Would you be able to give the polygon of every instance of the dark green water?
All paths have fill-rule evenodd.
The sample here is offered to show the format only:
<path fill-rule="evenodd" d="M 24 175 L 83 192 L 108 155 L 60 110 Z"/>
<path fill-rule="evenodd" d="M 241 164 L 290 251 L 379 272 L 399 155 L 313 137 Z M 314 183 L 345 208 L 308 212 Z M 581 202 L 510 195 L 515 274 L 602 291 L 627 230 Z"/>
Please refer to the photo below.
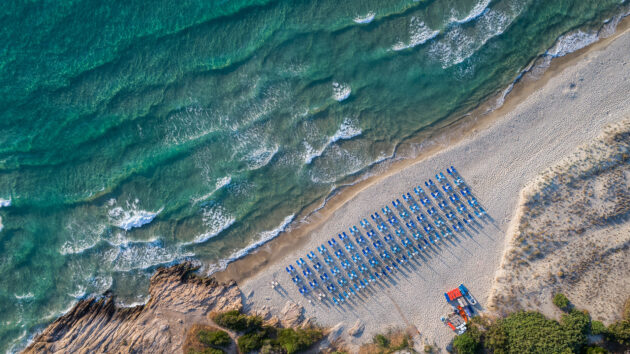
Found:
<path fill-rule="evenodd" d="M 455 112 L 464 112 L 509 85 L 530 61 L 550 48 L 559 36 L 582 27 L 597 28 L 624 6 L 619 0 L 550 0 L 300 1 L 5 1 L 0 6 L 0 196 L 12 203 L 0 210 L 0 351 L 18 351 L 32 335 L 82 297 L 113 290 L 127 304 L 144 300 L 148 277 L 156 266 L 187 259 L 199 260 L 208 272 L 247 252 L 246 246 L 274 237 L 307 206 L 318 203 L 336 187 L 367 170 L 376 162 L 391 158 L 398 143 Z"/>

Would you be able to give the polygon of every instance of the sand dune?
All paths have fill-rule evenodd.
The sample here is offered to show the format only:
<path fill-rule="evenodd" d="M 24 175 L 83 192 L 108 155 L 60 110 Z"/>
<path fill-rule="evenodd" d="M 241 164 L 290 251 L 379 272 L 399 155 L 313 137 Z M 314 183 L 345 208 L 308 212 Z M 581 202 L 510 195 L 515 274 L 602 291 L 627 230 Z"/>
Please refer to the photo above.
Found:
<path fill-rule="evenodd" d="M 544 173 L 525 189 L 516 226 L 490 299 L 491 307 L 499 313 L 505 313 L 519 309 L 534 309 L 553 315 L 554 307 L 551 302 L 554 293 L 563 292 L 580 308 L 588 309 L 596 319 L 610 323 L 621 318 L 618 310 L 622 307 L 630 288 L 630 146 L 630 120 L 626 120 L 610 127 L 596 140 L 582 147 L 573 155 Z"/>

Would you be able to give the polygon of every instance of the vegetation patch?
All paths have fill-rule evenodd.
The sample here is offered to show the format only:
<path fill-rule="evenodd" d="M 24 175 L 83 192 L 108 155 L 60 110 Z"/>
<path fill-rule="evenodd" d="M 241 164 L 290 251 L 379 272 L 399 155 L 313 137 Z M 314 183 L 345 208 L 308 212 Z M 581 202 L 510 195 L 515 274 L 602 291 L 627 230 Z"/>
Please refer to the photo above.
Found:
<path fill-rule="evenodd" d="M 606 349 L 593 346 L 587 347 L 587 335 L 593 335 L 606 334 L 609 338 L 623 344 L 627 345 L 630 340 L 630 319 L 625 319 L 617 322 L 606 328 L 600 321 L 592 321 L 587 311 L 582 311 L 571 307 L 568 299 L 564 295 L 557 301 L 554 297 L 554 304 L 566 311 L 562 316 L 560 321 L 549 319 L 540 313 L 532 311 L 522 311 L 510 314 L 506 317 L 495 321 L 480 317 L 473 318 L 468 324 L 468 331 L 453 340 L 453 349 L 460 354 L 469 354 L 485 352 L 500 353 L 605 353 Z"/>
<path fill-rule="evenodd" d="M 235 310 L 215 315 L 212 319 L 221 326 L 243 334 L 237 340 L 237 344 L 241 353 L 248 353 L 258 351 L 264 354 L 279 353 L 291 354 L 304 351 L 323 338 L 323 332 L 319 329 L 312 328 L 308 329 L 279 328 L 263 325 L 262 317 L 256 316 L 248 316 Z"/>
<path fill-rule="evenodd" d="M 559 308 L 564 311 L 568 310 L 570 306 L 570 302 L 568 298 L 563 294 L 561 293 L 557 293 L 553 298 L 553 303 Z"/>
<path fill-rule="evenodd" d="M 247 333 L 261 328 L 263 321 L 261 317 L 257 316 L 249 316 L 241 313 L 237 310 L 233 310 L 227 312 L 216 314 L 213 318 L 214 322 L 218 325 L 234 331 L 239 332 Z"/>
<path fill-rule="evenodd" d="M 184 340 L 183 352 L 187 354 L 216 354 L 225 353 L 225 349 L 229 348 L 232 343 L 230 336 L 226 332 L 210 326 L 196 324 L 191 327 L 187 334 L 185 341 Z"/>
<path fill-rule="evenodd" d="M 376 334 L 373 338 L 372 343 L 361 346 L 359 352 L 367 354 L 387 354 L 406 350 L 413 351 L 413 343 L 410 336 L 402 330 L 398 329 L 396 330 L 392 330 L 384 334 Z"/>

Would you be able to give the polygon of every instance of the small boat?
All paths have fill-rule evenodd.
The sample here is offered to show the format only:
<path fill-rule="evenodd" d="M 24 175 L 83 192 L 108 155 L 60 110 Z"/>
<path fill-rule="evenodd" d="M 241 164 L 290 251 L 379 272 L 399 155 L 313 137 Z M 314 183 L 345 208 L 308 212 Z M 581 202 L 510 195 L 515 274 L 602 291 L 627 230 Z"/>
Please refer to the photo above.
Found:
<path fill-rule="evenodd" d="M 476 305 L 477 303 L 477 301 L 463 284 L 460 284 L 459 287 L 458 287 L 462 294 L 471 305 Z"/>

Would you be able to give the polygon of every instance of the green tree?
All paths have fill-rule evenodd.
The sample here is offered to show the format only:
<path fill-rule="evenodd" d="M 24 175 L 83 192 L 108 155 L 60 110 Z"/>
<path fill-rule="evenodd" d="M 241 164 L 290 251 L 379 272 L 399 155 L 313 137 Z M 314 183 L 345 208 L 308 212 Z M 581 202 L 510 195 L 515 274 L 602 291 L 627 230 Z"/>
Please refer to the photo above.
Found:
<path fill-rule="evenodd" d="M 479 342 L 468 333 L 467 332 L 460 335 L 456 336 L 453 342 L 453 347 L 458 354 L 473 354 L 480 350 L 481 346 Z"/>
<path fill-rule="evenodd" d="M 608 335 L 610 339 L 615 340 L 620 343 L 625 345 L 630 344 L 630 320 L 622 320 L 616 322 L 612 324 L 608 327 Z"/>
<path fill-rule="evenodd" d="M 607 330 L 604 324 L 600 321 L 592 321 L 591 324 L 591 334 L 596 335 L 605 335 L 607 332 Z"/>

